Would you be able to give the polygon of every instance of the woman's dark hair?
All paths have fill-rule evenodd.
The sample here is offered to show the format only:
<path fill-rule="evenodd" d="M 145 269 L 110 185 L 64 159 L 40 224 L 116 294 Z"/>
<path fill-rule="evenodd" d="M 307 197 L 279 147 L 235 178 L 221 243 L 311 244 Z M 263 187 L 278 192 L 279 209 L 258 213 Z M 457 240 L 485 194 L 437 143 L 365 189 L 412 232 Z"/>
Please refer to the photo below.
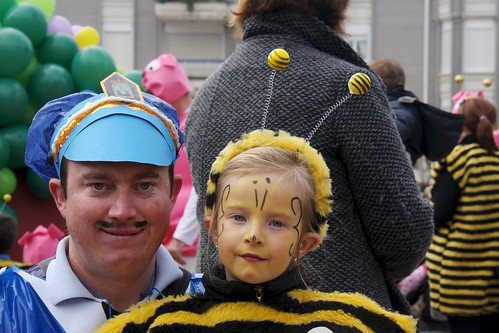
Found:
<path fill-rule="evenodd" d="M 345 13 L 350 0 L 239 0 L 239 1 L 233 13 L 234 15 L 231 21 L 231 27 L 235 28 L 235 35 L 241 35 L 244 21 L 251 16 L 262 14 L 278 10 L 285 10 L 289 13 L 299 15 L 313 16 L 318 18 L 338 33 L 344 34 L 343 22 L 346 17 Z"/>
<path fill-rule="evenodd" d="M 493 131 L 496 120 L 496 108 L 492 103 L 481 97 L 475 97 L 464 100 L 460 107 L 460 111 L 465 117 L 464 126 L 475 136 L 477 141 L 480 146 L 492 154 L 496 152 L 497 148 L 493 136 Z"/>

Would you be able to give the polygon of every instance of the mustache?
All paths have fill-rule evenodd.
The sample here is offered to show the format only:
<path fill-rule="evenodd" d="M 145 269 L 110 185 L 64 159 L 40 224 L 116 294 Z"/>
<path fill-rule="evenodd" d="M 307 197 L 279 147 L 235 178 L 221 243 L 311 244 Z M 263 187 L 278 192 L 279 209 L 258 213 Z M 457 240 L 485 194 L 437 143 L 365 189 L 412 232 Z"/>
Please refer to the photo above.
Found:
<path fill-rule="evenodd" d="M 105 228 L 114 229 L 125 228 L 129 227 L 129 224 L 124 223 L 120 222 L 115 222 L 99 221 L 98 223 L 101 227 Z M 142 221 L 137 221 L 132 223 L 131 225 L 138 229 L 145 227 L 148 223 L 148 221 L 144 220 Z"/>

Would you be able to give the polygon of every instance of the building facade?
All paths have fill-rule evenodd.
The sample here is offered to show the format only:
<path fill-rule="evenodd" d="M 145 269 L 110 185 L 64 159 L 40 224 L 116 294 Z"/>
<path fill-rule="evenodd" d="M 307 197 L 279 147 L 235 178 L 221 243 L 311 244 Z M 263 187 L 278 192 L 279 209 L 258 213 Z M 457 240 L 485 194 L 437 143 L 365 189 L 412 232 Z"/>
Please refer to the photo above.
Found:
<path fill-rule="evenodd" d="M 345 27 L 348 34 L 346 38 L 367 62 L 382 58 L 391 58 L 400 62 L 405 69 L 407 78 L 406 87 L 416 93 L 422 100 L 449 110 L 452 105 L 451 96 L 461 89 L 477 92 L 482 89 L 486 97 L 498 104 L 499 89 L 498 83 L 499 51 L 498 35 L 499 23 L 499 1 L 492 0 L 351 0 Z M 219 1 L 210 1 L 100 0 L 79 1 L 57 1 L 56 14 L 68 18 L 73 24 L 94 26 L 100 33 L 102 46 L 112 54 L 118 66 L 125 72 L 134 69 L 143 69 L 150 60 L 162 53 L 173 52 L 182 64 L 196 87 L 228 57 L 237 45 L 237 41 L 231 37 L 231 32 L 227 25 L 235 0 Z M 458 85 L 453 78 L 458 74 L 464 75 L 464 82 Z M 482 83 L 484 79 L 492 80 L 492 86 L 486 88 Z"/>

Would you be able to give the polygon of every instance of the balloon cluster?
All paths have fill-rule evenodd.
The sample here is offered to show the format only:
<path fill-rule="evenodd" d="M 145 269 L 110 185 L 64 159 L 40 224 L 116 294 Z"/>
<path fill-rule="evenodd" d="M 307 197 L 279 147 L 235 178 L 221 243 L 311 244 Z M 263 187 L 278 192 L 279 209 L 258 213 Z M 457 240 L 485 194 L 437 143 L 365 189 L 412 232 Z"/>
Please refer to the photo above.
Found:
<path fill-rule="evenodd" d="M 16 170 L 25 168 L 24 159 L 28 128 L 35 113 L 47 102 L 53 99 L 76 92 L 85 90 L 101 93 L 100 81 L 116 70 L 116 65 L 111 55 L 99 43 L 100 37 L 98 31 L 91 26 L 72 25 L 67 18 L 54 14 L 56 4 L 54 0 L 0 0 L 0 197 L 12 194 L 17 187 Z M 42 197 L 50 197 L 47 184 L 28 168 L 26 173 L 26 184 L 35 195 Z"/>

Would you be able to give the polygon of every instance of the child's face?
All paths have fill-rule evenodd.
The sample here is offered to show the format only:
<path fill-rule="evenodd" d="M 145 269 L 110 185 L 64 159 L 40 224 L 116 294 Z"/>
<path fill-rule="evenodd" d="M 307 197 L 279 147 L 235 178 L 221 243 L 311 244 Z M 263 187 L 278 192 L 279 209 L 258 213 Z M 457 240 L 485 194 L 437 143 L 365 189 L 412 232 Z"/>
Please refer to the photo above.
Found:
<path fill-rule="evenodd" d="M 302 256 L 315 247 L 319 242 L 319 236 L 315 233 L 303 233 L 304 200 L 303 195 L 304 191 L 296 184 L 291 183 L 275 172 L 231 176 L 219 185 L 223 189 L 220 204 L 219 218 L 214 237 L 218 244 L 219 256 L 226 270 L 227 280 L 239 280 L 253 284 L 261 283 L 272 280 L 283 273 L 294 259 Z"/>

